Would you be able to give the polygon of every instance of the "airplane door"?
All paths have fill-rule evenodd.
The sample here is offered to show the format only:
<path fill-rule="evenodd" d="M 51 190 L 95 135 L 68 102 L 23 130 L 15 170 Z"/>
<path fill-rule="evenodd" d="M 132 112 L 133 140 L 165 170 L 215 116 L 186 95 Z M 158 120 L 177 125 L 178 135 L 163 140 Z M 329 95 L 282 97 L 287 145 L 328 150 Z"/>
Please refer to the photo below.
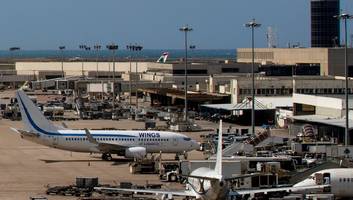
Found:
<path fill-rule="evenodd" d="M 173 145 L 176 146 L 178 145 L 178 139 L 177 138 L 173 138 Z"/>
<path fill-rule="evenodd" d="M 331 184 L 331 178 L 330 173 L 324 173 L 323 176 L 323 182 L 326 186 L 327 185 Z M 326 188 L 324 188 L 324 192 L 329 193 L 331 192 L 331 186 L 330 186 Z"/>
<path fill-rule="evenodd" d="M 323 176 L 323 182 L 326 186 L 326 184 L 330 184 L 331 182 L 331 180 L 330 173 L 324 173 Z"/>

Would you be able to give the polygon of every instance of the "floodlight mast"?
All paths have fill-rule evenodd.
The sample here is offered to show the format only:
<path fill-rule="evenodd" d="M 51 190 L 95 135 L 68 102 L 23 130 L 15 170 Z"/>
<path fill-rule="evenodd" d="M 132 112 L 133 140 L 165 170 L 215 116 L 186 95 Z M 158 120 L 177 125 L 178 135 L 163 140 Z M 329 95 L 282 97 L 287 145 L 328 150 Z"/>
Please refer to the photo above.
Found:
<path fill-rule="evenodd" d="M 115 81 L 116 83 L 115 76 L 115 54 L 117 49 L 118 51 L 118 45 L 117 45 L 113 43 L 112 43 L 108 45 L 106 45 L 106 48 L 112 52 L 113 71 L 113 84 L 112 91 L 113 95 L 112 106 L 112 116 L 114 115 L 115 117 L 115 98 L 116 100 L 115 93 Z"/>
<path fill-rule="evenodd" d="M 251 69 L 252 79 L 252 100 L 251 98 L 252 103 L 251 118 L 252 134 L 255 135 L 255 82 L 254 69 L 255 61 L 254 42 L 254 29 L 260 27 L 261 25 L 254 20 L 256 19 L 251 19 L 253 20 L 249 22 L 244 26 L 251 29 L 251 33 L 252 51 L 252 65 Z"/>
<path fill-rule="evenodd" d="M 339 20 L 343 20 L 344 24 L 345 40 L 345 51 L 344 55 L 345 59 L 345 116 L 346 114 L 345 121 L 345 144 L 346 148 L 348 146 L 349 134 L 349 107 L 348 102 L 349 104 L 348 95 L 348 71 L 349 73 L 348 64 L 348 59 L 347 50 L 348 52 L 347 44 L 348 46 L 347 37 L 347 20 L 352 19 L 353 17 L 353 16 L 346 13 L 341 13 L 343 14 L 333 16 L 333 17 L 338 19 Z"/>
<path fill-rule="evenodd" d="M 79 45 L 79 49 L 83 50 L 84 51 L 90 51 L 91 49 L 92 48 L 84 44 L 80 44 L 82 45 Z M 84 77 L 85 76 L 84 71 L 84 61 L 83 54 L 81 59 L 82 61 L 81 72 L 82 70 L 82 77 Z"/>
<path fill-rule="evenodd" d="M 61 53 L 61 67 L 62 77 L 63 79 L 65 75 L 64 72 L 64 66 L 63 68 L 64 62 L 64 51 L 66 47 L 64 46 L 59 46 L 59 49 Z"/>
<path fill-rule="evenodd" d="M 184 32 L 184 38 L 185 50 L 184 65 L 185 63 L 184 72 L 185 79 L 184 84 L 185 82 L 184 87 L 185 87 L 184 94 L 185 101 L 184 108 L 184 120 L 187 124 L 188 118 L 188 104 L 187 99 L 188 81 L 188 76 L 187 72 L 188 68 L 188 40 L 187 36 L 189 31 L 190 33 L 193 29 L 187 25 L 180 28 L 178 29 L 182 32 Z"/>
<path fill-rule="evenodd" d="M 99 59 L 99 52 L 101 48 L 101 45 L 100 44 L 96 44 L 95 46 L 94 44 L 94 48 L 96 52 L 96 78 L 100 77 L 99 76 L 99 61 L 98 63 Z"/>

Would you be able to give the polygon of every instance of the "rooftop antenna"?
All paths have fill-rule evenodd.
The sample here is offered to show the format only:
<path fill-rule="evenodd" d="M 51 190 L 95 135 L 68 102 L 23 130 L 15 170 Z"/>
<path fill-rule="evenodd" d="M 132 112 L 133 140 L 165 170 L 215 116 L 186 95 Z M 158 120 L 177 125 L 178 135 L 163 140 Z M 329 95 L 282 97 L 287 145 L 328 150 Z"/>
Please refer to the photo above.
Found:
<path fill-rule="evenodd" d="M 267 33 L 266 33 L 268 48 L 276 48 L 277 46 L 277 37 L 275 28 L 274 28 L 270 26 L 267 29 Z"/>

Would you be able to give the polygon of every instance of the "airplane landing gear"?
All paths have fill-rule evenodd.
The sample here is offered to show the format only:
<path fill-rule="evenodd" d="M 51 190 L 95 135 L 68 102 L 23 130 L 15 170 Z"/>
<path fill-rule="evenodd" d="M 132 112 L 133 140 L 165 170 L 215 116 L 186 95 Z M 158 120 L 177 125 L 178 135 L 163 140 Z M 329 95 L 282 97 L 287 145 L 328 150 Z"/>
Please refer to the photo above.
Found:
<path fill-rule="evenodd" d="M 107 153 L 103 153 L 102 155 L 102 159 L 106 161 L 111 161 L 112 159 L 112 158 L 111 154 Z"/>
<path fill-rule="evenodd" d="M 176 154 L 175 156 L 175 160 L 178 161 L 180 160 L 179 154 Z"/>
<path fill-rule="evenodd" d="M 186 161 L 188 157 L 188 153 L 185 151 L 183 153 L 176 153 L 175 156 L 175 160 L 178 161 L 180 160 L 180 156 L 183 156 Z"/>

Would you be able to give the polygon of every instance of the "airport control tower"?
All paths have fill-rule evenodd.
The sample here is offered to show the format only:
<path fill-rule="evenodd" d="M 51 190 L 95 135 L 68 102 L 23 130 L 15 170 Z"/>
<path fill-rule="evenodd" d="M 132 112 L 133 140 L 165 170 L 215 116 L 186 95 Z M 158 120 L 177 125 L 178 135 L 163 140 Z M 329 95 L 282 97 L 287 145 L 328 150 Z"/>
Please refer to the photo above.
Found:
<path fill-rule="evenodd" d="M 340 40 L 340 21 L 336 19 L 332 16 L 339 15 L 340 11 L 340 0 L 311 0 L 311 47 L 334 47 L 339 46 Z"/>

